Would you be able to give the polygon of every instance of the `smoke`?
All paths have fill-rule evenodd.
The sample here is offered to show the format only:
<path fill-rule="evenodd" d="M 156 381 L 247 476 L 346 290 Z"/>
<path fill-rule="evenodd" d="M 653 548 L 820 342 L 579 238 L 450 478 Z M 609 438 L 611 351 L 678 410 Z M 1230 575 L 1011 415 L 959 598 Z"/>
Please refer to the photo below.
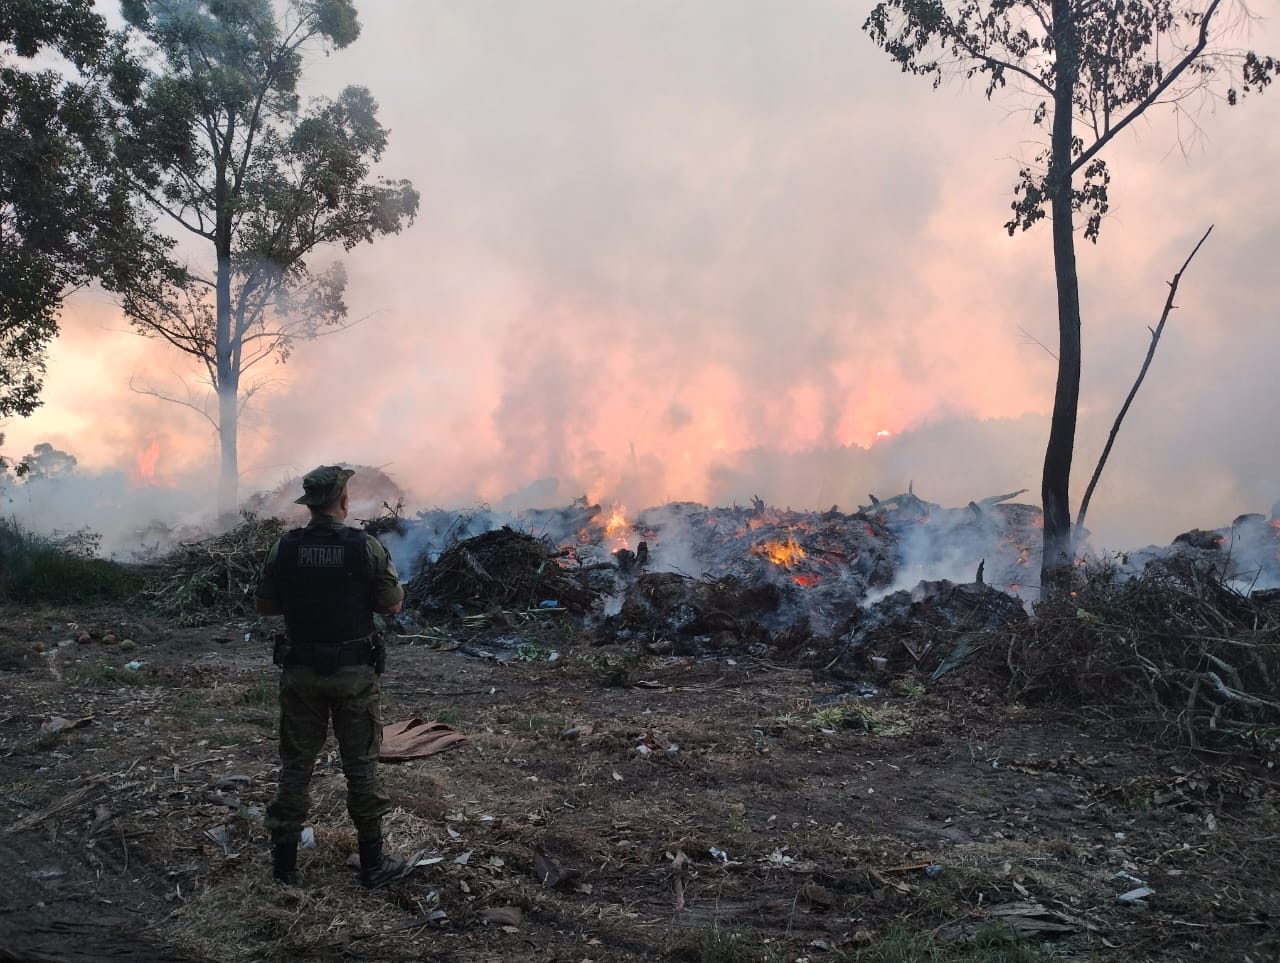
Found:
<path fill-rule="evenodd" d="M 360 42 L 306 66 L 307 93 L 332 93 L 351 82 L 371 88 L 391 137 L 381 174 L 410 177 L 422 194 L 421 218 L 409 231 L 347 255 L 352 330 L 302 345 L 246 411 L 240 450 L 245 494 L 272 489 L 321 462 L 380 465 L 419 507 L 565 505 L 578 496 L 635 510 L 676 500 L 847 508 L 913 483 L 923 498 L 950 506 L 1025 487 L 1035 502 L 1058 350 L 1048 229 L 1008 238 L 1003 230 L 1018 164 L 1035 151 L 1023 105 L 957 82 L 937 91 L 896 69 L 860 32 L 866 5 L 823 0 L 784 10 L 768 0 L 601 5 L 582 0 L 432 4 L 383 0 L 363 6 Z M 1112 210 L 1097 246 L 1080 243 L 1085 355 L 1074 493 L 1077 499 L 1141 359 L 1173 273 L 1210 222 L 1218 227 L 1187 273 L 1155 365 L 1126 423 L 1089 516 L 1096 544 L 1123 549 L 1268 508 L 1280 495 L 1276 379 L 1280 278 L 1272 268 L 1280 227 L 1273 173 L 1280 161 L 1280 102 L 1269 96 L 1198 117 L 1200 137 L 1182 152 L 1175 115 L 1160 113 L 1110 150 Z M 72 302 L 52 354 L 45 408 L 5 427 L 11 454 L 46 440 L 79 457 L 82 475 L 126 479 L 155 444 L 154 483 L 198 500 L 208 497 L 217 459 L 198 372 L 160 343 L 132 336 L 110 302 L 91 293 Z M 1265 21 L 1247 43 L 1269 50 L 1280 46 L 1280 28 Z"/>

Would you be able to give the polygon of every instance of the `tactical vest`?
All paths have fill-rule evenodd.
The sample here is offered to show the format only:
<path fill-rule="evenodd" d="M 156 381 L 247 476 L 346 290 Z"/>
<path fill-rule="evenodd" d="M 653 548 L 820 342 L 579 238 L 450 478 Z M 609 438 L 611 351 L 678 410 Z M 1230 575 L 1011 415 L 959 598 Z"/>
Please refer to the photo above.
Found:
<path fill-rule="evenodd" d="M 290 531 L 281 538 L 275 562 L 275 570 L 285 622 L 290 639 L 296 644 L 340 642 L 366 638 L 375 632 L 371 603 L 373 573 L 368 556 L 365 532 L 346 526 L 316 525 Z"/>

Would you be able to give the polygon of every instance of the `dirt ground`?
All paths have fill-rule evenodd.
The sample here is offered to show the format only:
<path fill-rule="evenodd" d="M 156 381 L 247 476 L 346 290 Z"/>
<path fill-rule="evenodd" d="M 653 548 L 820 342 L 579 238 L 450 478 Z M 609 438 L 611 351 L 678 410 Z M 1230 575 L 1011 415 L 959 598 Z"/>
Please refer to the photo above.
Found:
<path fill-rule="evenodd" d="M 262 813 L 276 783 L 274 681 L 260 622 L 182 630 L 124 612 L 4 609 L 0 623 L 0 961 L 252 961 L 279 960 L 626 961 L 647 958 L 732 961 L 963 960 L 1267 961 L 1280 959 L 1280 778 L 1263 764 L 1155 747 L 1136 727 L 1008 705 L 997 682 L 871 677 L 856 685 L 740 656 L 693 661 L 596 646 L 553 617 L 504 629 L 523 643 L 500 649 L 491 628 L 435 631 L 390 647 L 383 721 L 439 719 L 466 734 L 466 742 L 439 755 L 382 769 L 398 808 L 386 823 L 389 849 L 423 862 L 408 878 L 367 893 L 346 861 L 355 848 L 335 754 L 320 759 L 313 788 L 315 847 L 301 852 L 302 885 L 294 890 L 271 882 Z M 82 629 L 104 638 L 69 645 Z"/>

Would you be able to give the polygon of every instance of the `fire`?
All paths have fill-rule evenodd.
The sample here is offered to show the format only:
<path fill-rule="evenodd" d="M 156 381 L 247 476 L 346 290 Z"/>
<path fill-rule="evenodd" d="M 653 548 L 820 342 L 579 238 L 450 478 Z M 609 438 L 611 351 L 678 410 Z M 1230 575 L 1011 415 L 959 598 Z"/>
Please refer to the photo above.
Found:
<path fill-rule="evenodd" d="M 135 456 L 134 478 L 138 483 L 150 485 L 156 482 L 156 468 L 161 450 L 159 439 L 153 439 L 146 449 Z"/>
<path fill-rule="evenodd" d="M 795 564 L 806 557 L 805 551 L 794 539 L 794 535 L 789 535 L 785 543 L 774 540 L 767 541 L 757 547 L 754 551 L 767 557 L 771 562 L 788 570 Z"/>
<path fill-rule="evenodd" d="M 886 429 L 880 429 L 875 434 L 875 438 L 878 439 L 891 437 L 892 432 Z"/>
<path fill-rule="evenodd" d="M 611 516 L 604 526 L 606 537 L 612 538 L 625 531 L 628 526 L 624 513 L 625 509 L 620 506 L 615 506 L 612 510 Z"/>
<path fill-rule="evenodd" d="M 610 516 L 603 526 L 606 539 L 612 540 L 612 552 L 630 548 L 628 536 L 631 532 L 632 527 L 625 517 L 625 506 L 616 505 L 611 510 Z"/>

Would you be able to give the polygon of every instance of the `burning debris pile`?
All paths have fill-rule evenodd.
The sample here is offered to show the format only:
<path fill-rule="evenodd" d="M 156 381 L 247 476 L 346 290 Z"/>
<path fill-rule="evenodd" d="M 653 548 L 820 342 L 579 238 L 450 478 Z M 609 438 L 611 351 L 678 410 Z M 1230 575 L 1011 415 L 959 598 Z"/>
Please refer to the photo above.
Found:
<path fill-rule="evenodd" d="M 1158 571 L 1170 555 L 1186 559 L 1199 571 L 1215 574 L 1245 593 L 1258 589 L 1280 588 L 1280 517 L 1252 513 L 1239 516 L 1229 526 L 1208 530 L 1194 529 L 1175 537 L 1171 546 L 1164 548 L 1153 546 L 1127 553 L 1119 559 L 1121 571 L 1130 576 L 1141 573 L 1154 564 Z"/>
<path fill-rule="evenodd" d="M 865 672 L 869 668 L 922 672 L 935 680 L 963 664 L 987 656 L 994 647 L 1006 644 L 1011 632 L 1019 631 L 1029 620 L 1021 601 L 978 580 L 960 585 L 944 580 L 920 582 L 912 591 L 898 590 L 856 614 L 849 629 L 840 639 L 840 649 L 825 668 L 838 674 Z"/>
<path fill-rule="evenodd" d="M 1079 569 L 1079 591 L 1069 600 L 1039 604 L 1031 618 L 1020 587 L 1035 580 L 1040 536 L 1040 511 L 1004 494 L 949 510 L 908 492 L 889 499 L 873 498 L 854 512 L 797 512 L 761 502 L 724 509 L 679 502 L 647 509 L 629 520 L 621 507 L 606 508 L 579 498 L 567 507 L 510 514 L 485 507 L 467 514 L 437 509 L 404 519 L 397 508 L 364 523 L 391 551 L 406 583 L 407 608 L 425 624 L 464 617 L 469 632 L 496 615 L 569 614 L 598 644 L 622 643 L 652 654 L 732 653 L 811 665 L 839 678 L 902 670 L 937 679 L 966 663 L 1011 679 L 1016 695 L 1147 708 L 1152 720 L 1167 719 L 1193 742 L 1280 732 L 1280 702 L 1273 697 L 1280 664 L 1280 520 L 1244 515 L 1224 529 L 1188 532 L 1163 549 L 1149 548 Z M 226 535 L 183 545 L 149 595 L 161 612 L 187 625 L 249 613 L 258 568 L 284 523 L 250 514 Z"/>
<path fill-rule="evenodd" d="M 910 492 L 845 514 L 836 508 L 820 513 L 773 508 L 756 498 L 751 505 L 716 509 L 686 502 L 650 508 L 628 522 L 621 508 L 605 509 L 580 498 L 567 508 L 503 516 L 488 509 L 466 515 L 433 511 L 402 522 L 387 542 L 408 580 L 408 604 L 427 614 L 458 606 L 473 610 L 550 605 L 584 615 L 603 642 L 640 639 L 655 651 L 694 652 L 732 650 L 790 652 L 808 641 L 827 646 L 863 619 L 865 604 L 931 574 L 973 575 L 982 566 L 995 575 L 989 590 L 1020 611 L 1020 603 L 1003 592 L 1016 589 L 1033 561 L 1039 512 L 1027 506 L 1005 506 L 1006 494 L 955 511 L 928 502 Z"/>
<path fill-rule="evenodd" d="M 406 595 L 411 604 L 425 610 L 446 611 L 454 607 L 534 609 L 549 602 L 556 608 L 565 607 L 576 613 L 587 612 L 593 600 L 590 590 L 574 578 L 575 574 L 556 563 L 562 553 L 545 541 L 505 526 L 455 543 L 406 584 Z"/>

